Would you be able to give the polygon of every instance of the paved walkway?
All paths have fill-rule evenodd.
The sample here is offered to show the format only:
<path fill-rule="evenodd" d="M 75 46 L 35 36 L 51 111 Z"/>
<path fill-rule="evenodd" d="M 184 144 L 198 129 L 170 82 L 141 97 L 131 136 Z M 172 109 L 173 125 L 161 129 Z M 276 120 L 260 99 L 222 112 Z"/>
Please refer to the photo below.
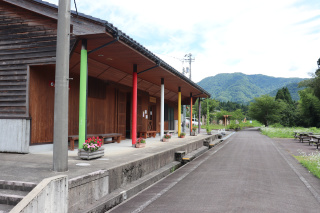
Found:
<path fill-rule="evenodd" d="M 210 150 L 195 160 L 175 172 L 130 200 L 112 210 L 112 212 L 154 212 L 267 212 L 320 212 L 320 180 L 316 178 L 312 175 L 296 161 L 281 143 L 262 135 L 258 132 L 251 129 L 238 132 L 225 141 L 222 145 Z M 295 143 L 292 138 L 291 142 Z"/>
<path fill-rule="evenodd" d="M 73 151 L 68 151 L 68 165 L 69 171 L 59 173 L 52 171 L 53 163 L 53 145 L 39 145 L 30 147 L 30 153 L 28 154 L 0 153 L 0 180 L 21 181 L 38 183 L 45 178 L 64 174 L 68 175 L 69 179 L 83 175 L 103 169 L 107 170 L 111 168 L 153 155 L 156 153 L 171 149 L 182 145 L 183 144 L 191 143 L 206 136 L 205 130 L 202 130 L 202 133 L 195 137 L 187 135 L 185 139 L 178 138 L 177 134 L 173 135 L 171 140 L 167 143 L 161 142 L 158 135 L 154 138 L 148 138 L 146 147 L 141 149 L 133 148 L 131 142 L 129 139 L 121 141 L 121 143 L 113 143 L 105 144 L 105 156 L 98 159 L 87 161 L 78 159 L 77 150 Z M 88 166 L 83 166 L 84 163 Z"/>

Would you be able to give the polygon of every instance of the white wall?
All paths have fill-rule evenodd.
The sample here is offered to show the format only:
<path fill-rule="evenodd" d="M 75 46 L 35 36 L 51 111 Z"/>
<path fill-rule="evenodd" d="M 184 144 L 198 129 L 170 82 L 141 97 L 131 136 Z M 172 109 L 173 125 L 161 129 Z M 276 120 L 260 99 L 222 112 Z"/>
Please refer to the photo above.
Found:
<path fill-rule="evenodd" d="M 24 119 L 0 119 L 0 152 L 7 152 L 24 153 L 28 153 L 29 151 L 30 137 L 30 120 Z"/>

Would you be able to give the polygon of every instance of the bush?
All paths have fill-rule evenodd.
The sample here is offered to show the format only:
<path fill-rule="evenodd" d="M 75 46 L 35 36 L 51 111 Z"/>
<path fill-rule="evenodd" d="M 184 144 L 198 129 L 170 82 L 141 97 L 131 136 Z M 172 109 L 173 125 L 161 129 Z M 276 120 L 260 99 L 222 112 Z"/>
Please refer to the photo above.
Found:
<path fill-rule="evenodd" d="M 283 128 L 284 126 L 279 123 L 274 123 L 276 124 L 271 125 L 271 127 L 278 128 Z"/>

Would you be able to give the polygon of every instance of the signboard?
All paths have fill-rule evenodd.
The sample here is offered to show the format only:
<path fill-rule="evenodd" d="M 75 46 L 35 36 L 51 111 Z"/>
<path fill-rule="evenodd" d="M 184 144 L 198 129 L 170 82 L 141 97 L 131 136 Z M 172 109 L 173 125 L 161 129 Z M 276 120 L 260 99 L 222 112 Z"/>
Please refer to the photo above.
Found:
<path fill-rule="evenodd" d="M 149 101 L 152 103 L 156 103 L 156 97 L 150 97 Z"/>

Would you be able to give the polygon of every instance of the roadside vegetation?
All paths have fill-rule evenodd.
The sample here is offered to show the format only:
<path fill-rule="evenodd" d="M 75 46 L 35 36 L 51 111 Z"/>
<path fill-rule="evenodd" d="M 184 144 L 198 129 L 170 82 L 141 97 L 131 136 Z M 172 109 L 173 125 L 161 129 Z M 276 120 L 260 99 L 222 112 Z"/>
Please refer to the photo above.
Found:
<path fill-rule="evenodd" d="M 294 132 L 311 132 L 314 134 L 320 134 L 320 129 L 315 127 L 308 128 L 298 127 L 279 127 L 279 125 L 275 125 L 273 128 L 273 126 L 269 127 L 261 127 L 260 129 L 262 134 L 267 136 L 271 138 L 294 138 Z"/>
<path fill-rule="evenodd" d="M 320 178 L 320 153 L 318 152 L 314 153 L 312 153 L 307 155 L 306 153 L 301 153 L 301 155 L 297 156 L 294 157 L 305 167 L 313 174 L 317 177 Z"/>

